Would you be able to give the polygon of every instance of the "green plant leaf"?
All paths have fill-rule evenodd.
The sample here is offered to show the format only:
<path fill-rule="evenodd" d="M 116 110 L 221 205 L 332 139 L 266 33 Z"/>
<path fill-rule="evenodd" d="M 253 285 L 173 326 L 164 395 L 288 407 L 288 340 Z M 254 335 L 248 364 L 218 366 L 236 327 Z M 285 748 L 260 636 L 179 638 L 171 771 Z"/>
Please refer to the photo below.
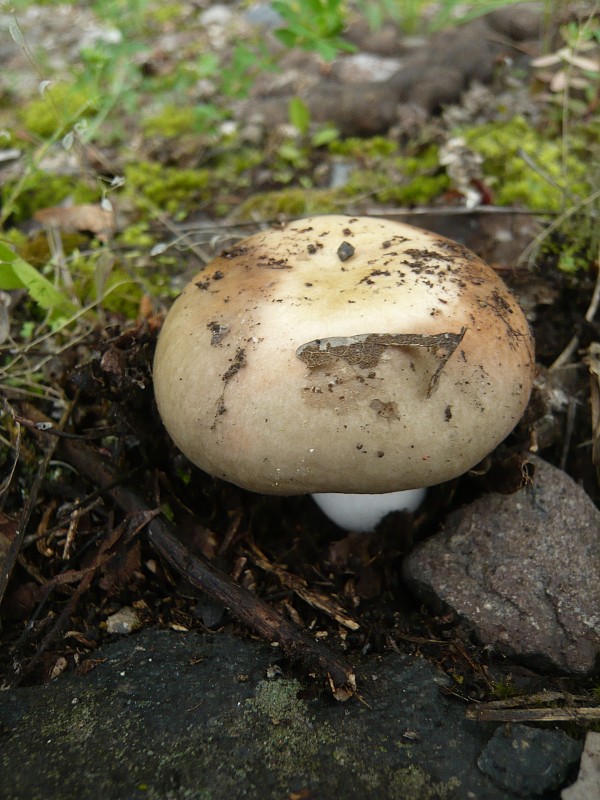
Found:
<path fill-rule="evenodd" d="M 291 124 L 303 135 L 307 134 L 310 124 L 310 111 L 304 102 L 298 97 L 293 97 L 288 104 L 288 116 Z"/>
<path fill-rule="evenodd" d="M 325 127 L 316 131 L 312 137 L 311 142 L 314 147 L 320 147 L 338 140 L 340 136 L 339 131 L 333 127 Z"/>
<path fill-rule="evenodd" d="M 291 49 L 296 46 L 297 41 L 297 36 L 288 29 L 284 28 L 281 28 L 274 31 L 275 37 L 286 47 Z"/>
<path fill-rule="evenodd" d="M 22 288 L 26 289 L 34 301 L 46 310 L 54 309 L 63 313 L 73 314 L 76 310 L 74 304 L 34 267 L 20 257 L 6 245 L 0 242 L 0 289 L 9 290 Z"/>

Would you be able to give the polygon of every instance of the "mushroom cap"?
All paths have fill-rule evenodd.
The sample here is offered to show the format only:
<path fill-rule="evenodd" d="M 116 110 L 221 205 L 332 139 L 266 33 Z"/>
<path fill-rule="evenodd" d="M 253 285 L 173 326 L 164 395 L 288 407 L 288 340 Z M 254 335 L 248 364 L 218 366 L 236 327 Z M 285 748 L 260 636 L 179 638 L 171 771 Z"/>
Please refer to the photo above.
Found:
<path fill-rule="evenodd" d="M 283 495 L 316 492 L 381 493 L 427 486 L 452 479 L 475 465 L 512 431 L 528 402 L 534 373 L 533 343 L 527 322 L 515 299 L 493 270 L 465 247 L 448 239 L 405 224 L 377 218 L 325 216 L 301 220 L 254 235 L 221 254 L 196 275 L 170 309 L 160 335 L 153 365 L 156 402 L 167 430 L 183 453 L 206 472 L 253 491 Z"/>

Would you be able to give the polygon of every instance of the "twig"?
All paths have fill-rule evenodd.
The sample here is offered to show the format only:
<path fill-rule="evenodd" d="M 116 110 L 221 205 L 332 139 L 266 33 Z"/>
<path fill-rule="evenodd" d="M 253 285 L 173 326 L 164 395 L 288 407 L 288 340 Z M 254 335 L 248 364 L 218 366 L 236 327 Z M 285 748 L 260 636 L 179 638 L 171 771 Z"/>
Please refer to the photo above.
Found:
<path fill-rule="evenodd" d="M 579 708 L 549 708 L 510 709 L 492 708 L 488 704 L 480 706 L 471 706 L 466 711 L 467 719 L 483 722 L 507 722 L 511 723 L 534 722 L 575 722 L 581 724 L 600 721 L 600 708 L 595 707 Z"/>
<path fill-rule="evenodd" d="M 356 693 L 356 681 L 353 669 L 345 659 L 336 656 L 319 642 L 312 639 L 250 591 L 232 582 L 228 575 L 190 553 L 175 536 L 166 519 L 158 517 L 148 525 L 148 538 L 162 556 L 194 585 L 226 607 L 241 621 L 269 642 L 277 641 L 285 654 L 293 659 L 299 659 L 309 671 L 316 671 L 326 677 L 332 686 L 332 690 L 336 699 L 344 700 Z M 115 498 L 120 505 L 129 501 L 137 505 L 140 501 L 130 490 L 122 489 L 113 493 L 121 495 L 121 499 Z"/>
<path fill-rule="evenodd" d="M 81 577 L 78 586 L 38 647 L 35 654 L 27 663 L 27 672 L 30 672 L 47 648 L 63 629 L 81 596 L 88 590 L 96 573 L 110 558 L 109 552 L 121 537 L 127 526 L 125 521 L 118 526 L 104 539 L 90 567 L 80 572 Z M 155 516 L 158 512 L 144 509 L 135 514 L 133 532 L 129 532 L 130 536 L 137 534 L 145 526 L 149 519 Z M 55 585 L 63 585 L 69 582 L 71 577 L 67 572 L 48 582 L 43 588 L 49 593 Z"/>
<path fill-rule="evenodd" d="M 492 721 L 497 722 L 565 722 L 587 723 L 591 721 L 600 721 L 600 707 L 586 707 L 573 705 L 573 703 L 589 700 L 586 696 L 569 694 L 564 692 L 544 692 L 526 696 L 522 696 L 471 705 L 466 709 L 466 718 L 482 722 Z M 567 707 L 532 707 L 535 706 L 546 706 L 550 703 L 555 703 L 563 701 L 572 704 Z"/>
<path fill-rule="evenodd" d="M 21 548 L 29 521 L 38 499 L 38 495 L 50 461 L 56 447 L 57 439 L 46 444 L 46 449 L 30 488 L 29 494 L 21 513 L 16 534 L 0 571 L 0 605 L 2 600 Z M 72 410 L 69 405 L 62 416 L 60 426 L 64 425 Z"/>
<path fill-rule="evenodd" d="M 321 592 L 311 590 L 304 579 L 291 573 L 280 565 L 271 563 L 256 545 L 252 544 L 250 548 L 250 554 L 255 564 L 265 571 L 275 574 L 282 585 L 288 588 L 310 606 L 323 612 L 341 625 L 356 632 L 360 626 L 335 599 L 329 597 Z"/>
<path fill-rule="evenodd" d="M 306 634 L 250 591 L 234 583 L 229 576 L 201 558 L 190 553 L 178 539 L 168 520 L 162 514 L 150 520 L 146 527 L 148 539 L 161 556 L 192 584 L 229 609 L 241 621 L 268 642 L 277 642 L 288 657 L 300 660 L 309 671 L 314 671 L 326 678 L 336 699 L 344 700 L 356 694 L 356 680 L 352 666 L 344 659 L 335 655 L 323 645 Z M 152 513 L 152 509 L 132 490 L 115 484 L 115 476 L 111 468 L 104 463 L 92 447 L 78 440 L 60 439 L 58 444 L 62 457 L 97 485 L 112 486 L 107 491 L 125 513 Z M 28 408 L 28 416 L 39 422 L 44 422 L 46 418 L 34 409 Z"/>
<path fill-rule="evenodd" d="M 23 426 L 31 430 L 48 433 L 58 437 L 72 439 L 86 440 L 103 438 L 116 432 L 115 426 L 107 426 L 91 431 L 86 434 L 76 434 L 67 432 L 58 427 L 51 421 L 36 422 L 20 415 L 15 415 L 15 420 Z"/>

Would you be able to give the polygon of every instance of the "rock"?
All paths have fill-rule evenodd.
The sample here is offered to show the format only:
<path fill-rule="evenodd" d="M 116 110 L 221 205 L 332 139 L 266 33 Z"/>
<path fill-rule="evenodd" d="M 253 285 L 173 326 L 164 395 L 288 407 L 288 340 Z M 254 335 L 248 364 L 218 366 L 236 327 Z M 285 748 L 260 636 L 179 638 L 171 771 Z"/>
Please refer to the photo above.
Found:
<path fill-rule="evenodd" d="M 141 626 L 141 622 L 135 610 L 128 606 L 124 606 L 115 613 L 109 616 L 106 621 L 108 634 L 115 634 L 126 635 L 130 634 Z"/>
<path fill-rule="evenodd" d="M 323 122 L 333 121 L 342 135 L 359 135 L 370 136 L 386 131 L 397 118 L 396 103 L 383 82 L 349 85 L 341 85 L 331 82 L 325 82 L 312 88 L 307 94 L 305 101 L 310 111 L 311 117 L 314 121 Z"/>
<path fill-rule="evenodd" d="M 575 783 L 562 791 L 561 796 L 562 800 L 597 800 L 600 796 L 600 732 L 588 732 L 586 737 L 580 765 L 579 774 Z"/>
<path fill-rule="evenodd" d="M 472 628 L 479 640 L 536 669 L 550 669 L 581 674 L 591 673 L 597 663 L 600 645 L 600 513 L 583 490 L 566 474 L 538 458 L 532 457 L 536 472 L 532 485 L 512 495 L 489 494 L 451 515 L 442 531 L 420 545 L 409 555 L 404 564 L 404 577 L 416 594 L 434 608 L 451 608 Z"/>
<path fill-rule="evenodd" d="M 86 675 L 64 673 L 49 685 L 0 691 L 0 794 L 3 800 L 74 800 L 99 797 L 108 800 L 142 797 L 153 800 L 193 798 L 267 800 L 295 797 L 354 800 L 466 800 L 515 800 L 515 793 L 499 786 L 477 766 L 477 758 L 486 756 L 493 727 L 465 719 L 464 704 L 439 692 L 451 682 L 424 658 L 393 653 L 366 658 L 356 667 L 363 699 L 342 704 L 298 681 L 273 647 L 223 634 L 212 636 L 147 629 L 96 650 Z M 539 765 L 548 755 L 547 770 L 554 771 L 555 750 L 534 747 Z M 548 783 L 543 776 L 529 780 L 534 792 Z M 269 681 L 267 675 L 283 674 Z"/>
<path fill-rule="evenodd" d="M 357 16 L 350 21 L 343 37 L 356 46 L 362 52 L 371 53 L 383 56 L 397 56 L 402 48 L 402 38 L 397 26 L 392 23 L 385 23 L 377 30 L 372 30 L 364 16 Z"/>
<path fill-rule="evenodd" d="M 230 24 L 234 17 L 234 13 L 233 10 L 224 4 L 215 3 L 211 5 L 201 13 L 200 18 L 201 24 L 207 27 L 210 26 L 215 26 L 222 27 Z"/>
<path fill-rule="evenodd" d="M 447 67 L 442 70 L 428 70 L 421 75 L 419 80 L 412 85 L 408 95 L 407 100 L 421 107 L 431 114 L 438 112 L 445 105 L 458 102 L 464 87 L 464 76 L 460 70 Z"/>
<path fill-rule="evenodd" d="M 331 77 L 343 84 L 349 84 L 385 81 L 398 72 L 401 66 L 400 59 L 384 57 L 369 53 L 355 53 L 339 59 L 331 65 Z"/>
<path fill-rule="evenodd" d="M 532 40 L 539 36 L 541 29 L 540 23 L 541 17 L 540 3 L 523 3 L 516 6 L 509 6 L 489 12 L 486 16 L 487 22 L 492 29 L 505 36 L 517 42 Z"/>
<path fill-rule="evenodd" d="M 506 57 L 526 68 L 528 59 L 523 53 L 536 52 L 536 46 L 529 41 L 539 36 L 542 22 L 541 6 L 533 4 L 523 4 L 500 10 L 424 38 L 419 47 L 408 46 L 409 39 L 402 39 L 394 25 L 383 29 L 369 39 L 367 21 L 359 19 L 353 22 L 346 34 L 350 41 L 358 43 L 362 52 L 355 55 L 342 55 L 326 68 L 314 54 L 302 54 L 311 60 L 306 69 L 290 70 L 287 54 L 280 65 L 284 81 L 276 80 L 275 84 L 287 91 L 273 93 L 274 77 L 269 73 L 268 80 L 256 81 L 251 100 L 240 104 L 237 113 L 244 117 L 253 112 L 260 114 L 268 127 L 287 120 L 289 101 L 297 94 L 308 105 L 312 121 L 333 123 L 345 136 L 357 135 L 368 136 L 387 131 L 401 120 L 403 106 L 417 106 L 428 114 L 438 113 L 444 107 L 459 101 L 463 92 L 471 85 L 491 83 L 499 63 Z M 321 71 L 320 79 L 316 80 L 315 67 Z M 399 66 L 392 75 L 394 65 Z"/>
<path fill-rule="evenodd" d="M 243 13 L 244 20 L 250 25 L 257 28 L 267 30 L 274 29 L 284 26 L 284 21 L 280 14 L 272 7 L 270 3 L 260 2 L 250 5 Z"/>
<path fill-rule="evenodd" d="M 514 725 L 509 728 L 498 728 L 488 743 L 477 762 L 482 772 L 490 777 L 498 786 L 511 792 L 519 797 L 534 797 L 559 788 L 565 781 L 572 770 L 578 763 L 582 748 L 581 744 L 562 731 L 545 730 L 521 725 Z"/>

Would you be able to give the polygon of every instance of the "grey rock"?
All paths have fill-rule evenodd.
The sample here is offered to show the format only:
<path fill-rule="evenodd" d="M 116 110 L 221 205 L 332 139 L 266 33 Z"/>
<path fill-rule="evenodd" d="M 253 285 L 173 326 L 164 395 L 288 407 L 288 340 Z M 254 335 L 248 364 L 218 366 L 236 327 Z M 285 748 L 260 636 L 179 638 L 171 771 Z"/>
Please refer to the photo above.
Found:
<path fill-rule="evenodd" d="M 418 546 L 404 562 L 404 577 L 417 595 L 434 608 L 451 608 L 461 616 L 481 641 L 538 669 L 550 669 L 582 674 L 593 672 L 600 653 L 600 513 L 586 494 L 568 475 L 540 459 L 531 457 L 536 469 L 533 485 L 511 495 L 488 494 L 450 516 L 444 530 Z"/>
<path fill-rule="evenodd" d="M 333 78 L 343 84 L 348 84 L 368 82 L 378 82 L 385 81 L 398 72 L 402 64 L 400 59 L 380 56 L 369 53 L 360 52 L 355 54 L 351 54 L 334 62 L 331 68 L 331 74 Z"/>
<path fill-rule="evenodd" d="M 396 56 L 403 50 L 403 39 L 397 26 L 392 23 L 385 23 L 377 30 L 372 30 L 364 17 L 356 16 L 350 23 L 344 33 L 344 37 L 362 51 L 383 56 Z"/>
<path fill-rule="evenodd" d="M 386 82 L 369 83 L 352 85 L 342 85 L 331 82 L 324 82 L 320 85 L 314 87 L 306 94 L 305 101 L 309 108 L 313 121 L 326 122 L 335 118 L 335 125 L 343 135 L 373 135 L 386 131 L 397 118 L 396 102 L 387 89 Z"/>
<path fill-rule="evenodd" d="M 283 26 L 284 22 L 280 14 L 268 3 L 259 2 L 249 6 L 243 13 L 244 18 L 247 23 L 258 28 L 265 29 L 275 29 Z"/>
<path fill-rule="evenodd" d="M 445 107 L 459 101 L 463 92 L 474 84 L 491 82 L 501 60 L 505 56 L 525 67 L 529 63 L 524 53 L 536 52 L 535 40 L 541 32 L 543 16 L 540 4 L 518 4 L 425 37 L 419 47 L 408 47 L 394 26 L 378 32 L 384 37 L 377 45 L 369 45 L 362 35 L 367 33 L 366 23 L 356 24 L 347 33 L 351 41 L 358 42 L 362 52 L 357 55 L 342 55 L 325 71 L 314 54 L 303 54 L 306 64 L 303 69 L 290 70 L 289 53 L 280 65 L 285 80 L 275 80 L 271 74 L 266 80 L 255 82 L 252 99 L 238 106 L 237 114 L 246 117 L 252 112 L 260 114 L 266 128 L 287 121 L 289 100 L 297 94 L 308 105 L 313 122 L 332 122 L 343 135 L 372 135 L 386 131 L 398 123 L 406 130 L 403 118 L 406 106 L 418 107 L 428 114 L 438 113 Z M 385 57 L 365 56 L 365 52 Z M 390 75 L 396 62 L 398 69 Z"/>
<path fill-rule="evenodd" d="M 486 19 L 491 28 L 499 33 L 509 37 L 515 41 L 534 40 L 540 33 L 540 20 L 543 13 L 539 3 L 523 3 L 516 6 L 510 6 L 492 11 L 486 15 Z"/>
<path fill-rule="evenodd" d="M 502 788 L 510 791 L 520 797 L 534 797 L 559 788 L 565 781 L 578 762 L 581 754 L 582 745 L 562 731 L 553 731 L 534 728 L 523 725 L 515 725 L 509 728 L 498 728 L 495 732 L 478 760 L 478 767 Z"/>
<path fill-rule="evenodd" d="M 335 703 L 327 693 L 317 696 L 291 675 L 283 661 L 281 678 L 266 680 L 267 668 L 278 658 L 276 648 L 222 634 L 213 637 L 148 629 L 105 646 L 93 655 L 98 665 L 86 675 L 64 674 L 46 686 L 0 691 L 0 796 L 5 800 L 77 800 L 81 798 L 169 800 L 230 800 L 234 798 L 277 800 L 304 791 L 321 800 L 466 800 L 510 800 L 517 795 L 498 785 L 476 766 L 495 728 L 465 719 L 464 705 L 439 691 L 450 681 L 422 658 L 391 653 L 371 657 L 356 665 L 363 702 Z"/>

